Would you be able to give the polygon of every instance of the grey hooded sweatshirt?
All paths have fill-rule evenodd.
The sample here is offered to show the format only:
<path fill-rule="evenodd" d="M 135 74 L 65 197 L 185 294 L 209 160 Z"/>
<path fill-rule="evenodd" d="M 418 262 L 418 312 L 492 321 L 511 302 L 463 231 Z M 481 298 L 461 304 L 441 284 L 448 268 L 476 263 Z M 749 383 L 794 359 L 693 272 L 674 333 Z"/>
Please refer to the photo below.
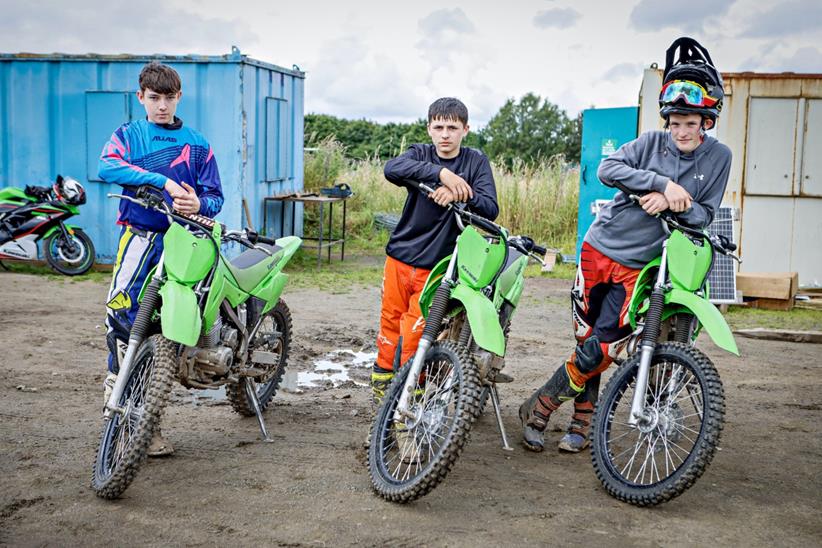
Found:
<path fill-rule="evenodd" d="M 692 153 L 682 153 L 676 146 L 668 131 L 650 131 L 623 145 L 613 154 L 601 162 L 598 171 L 599 180 L 610 187 L 617 181 L 640 196 L 653 191 L 663 193 L 670 179 L 677 183 L 692 195 L 692 205 L 687 211 L 677 214 L 679 221 L 689 226 L 703 228 L 711 223 L 724 195 L 731 164 L 731 153 L 729 148 L 712 137 L 706 135 L 703 141 Z M 622 192 L 618 192 L 612 201 L 602 207 L 583 240 L 613 260 L 627 267 L 640 268 L 661 254 L 662 244 L 666 237 L 660 220 L 648 214 Z"/>

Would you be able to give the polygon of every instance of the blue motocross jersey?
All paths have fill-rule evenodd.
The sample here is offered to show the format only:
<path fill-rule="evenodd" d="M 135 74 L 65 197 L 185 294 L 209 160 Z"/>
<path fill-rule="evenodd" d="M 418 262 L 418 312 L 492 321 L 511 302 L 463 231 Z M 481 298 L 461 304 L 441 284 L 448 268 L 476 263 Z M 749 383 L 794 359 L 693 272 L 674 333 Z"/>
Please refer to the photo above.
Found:
<path fill-rule="evenodd" d="M 201 203 L 200 214 L 213 218 L 220 211 L 224 200 L 217 165 L 211 147 L 200 133 L 183 125 L 181 120 L 175 117 L 174 124 L 155 124 L 145 119 L 136 120 L 123 125 L 116 130 L 104 147 L 99 162 L 99 176 L 104 181 L 126 186 L 152 185 L 162 190 L 168 178 L 180 184 L 184 182 L 193 187 Z M 169 226 L 167 218 L 161 214 L 125 200 L 120 200 L 118 223 L 153 232 L 164 232 Z M 163 190 L 166 201 L 172 203 L 171 197 Z M 133 196 L 133 190 L 126 188 L 124 194 Z"/>

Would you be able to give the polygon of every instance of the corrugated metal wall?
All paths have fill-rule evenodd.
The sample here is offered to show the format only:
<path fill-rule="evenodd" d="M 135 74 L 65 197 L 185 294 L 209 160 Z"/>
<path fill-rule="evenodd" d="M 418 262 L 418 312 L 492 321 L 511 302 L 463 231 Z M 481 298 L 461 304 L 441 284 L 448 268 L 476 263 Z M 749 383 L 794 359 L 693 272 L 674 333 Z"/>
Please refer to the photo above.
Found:
<path fill-rule="evenodd" d="M 116 251 L 116 201 L 104 196 L 117 189 L 97 178 L 97 160 L 103 145 L 119 124 L 146 115 L 135 95 L 140 69 L 151 59 L 158 59 L 177 69 L 183 81 L 183 97 L 176 113 L 185 123 L 204 134 L 213 147 L 221 175 L 226 202 L 218 218 L 233 229 L 246 224 L 241 200 L 246 199 L 254 228 L 262 229 L 262 197 L 303 188 L 303 73 L 250 59 L 235 50 L 231 55 L 212 57 L 62 55 L 34 56 L 22 54 L 0 54 L 0 187 L 49 183 L 58 173 L 79 179 L 87 189 L 88 202 L 71 222 L 85 228 L 95 242 L 99 262 L 111 262 Z M 269 226 L 279 227 L 279 208 L 269 210 Z M 302 218 L 298 210 L 297 230 L 300 234 Z"/>

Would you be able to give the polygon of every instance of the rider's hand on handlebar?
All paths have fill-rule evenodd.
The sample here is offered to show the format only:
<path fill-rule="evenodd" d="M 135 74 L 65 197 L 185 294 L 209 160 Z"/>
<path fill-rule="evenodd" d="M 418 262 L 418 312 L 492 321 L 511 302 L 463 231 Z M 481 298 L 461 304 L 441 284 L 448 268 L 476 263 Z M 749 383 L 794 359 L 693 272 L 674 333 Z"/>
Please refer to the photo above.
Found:
<path fill-rule="evenodd" d="M 684 212 L 690 208 L 692 199 L 690 195 L 684 188 L 673 181 L 669 180 L 665 189 L 664 196 L 668 202 L 670 210 L 676 213 Z"/>
<path fill-rule="evenodd" d="M 439 178 L 442 183 L 453 195 L 455 199 L 452 201 L 467 202 L 473 197 L 473 192 L 470 186 L 463 178 L 447 169 L 448 168 L 444 168 L 440 171 Z"/>
<path fill-rule="evenodd" d="M 642 196 L 639 201 L 639 203 L 642 207 L 644 211 L 650 215 L 655 215 L 669 209 L 669 203 L 663 194 L 658 192 L 652 192 Z"/>
<path fill-rule="evenodd" d="M 199 212 L 201 204 L 194 189 L 186 183 L 182 181 L 182 186 L 170 179 L 166 180 L 165 189 L 169 194 L 173 200 L 173 207 L 178 211 L 185 214 L 195 214 Z"/>
<path fill-rule="evenodd" d="M 453 192 L 444 186 L 439 186 L 434 192 L 430 194 L 430 198 L 436 203 L 441 206 L 445 207 L 450 203 L 457 201 L 455 196 Z"/>

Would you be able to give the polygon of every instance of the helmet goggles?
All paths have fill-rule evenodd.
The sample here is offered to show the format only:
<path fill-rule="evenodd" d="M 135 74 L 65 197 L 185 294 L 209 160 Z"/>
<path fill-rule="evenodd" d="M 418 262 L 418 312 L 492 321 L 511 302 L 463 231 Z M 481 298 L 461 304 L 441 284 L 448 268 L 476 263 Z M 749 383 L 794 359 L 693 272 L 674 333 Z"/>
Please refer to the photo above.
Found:
<path fill-rule="evenodd" d="M 660 102 L 664 104 L 672 104 L 681 99 L 688 105 L 695 107 L 712 107 L 716 105 L 719 99 L 710 96 L 705 88 L 699 84 L 695 82 L 684 80 L 674 80 L 665 84 L 661 91 L 660 98 Z"/>

